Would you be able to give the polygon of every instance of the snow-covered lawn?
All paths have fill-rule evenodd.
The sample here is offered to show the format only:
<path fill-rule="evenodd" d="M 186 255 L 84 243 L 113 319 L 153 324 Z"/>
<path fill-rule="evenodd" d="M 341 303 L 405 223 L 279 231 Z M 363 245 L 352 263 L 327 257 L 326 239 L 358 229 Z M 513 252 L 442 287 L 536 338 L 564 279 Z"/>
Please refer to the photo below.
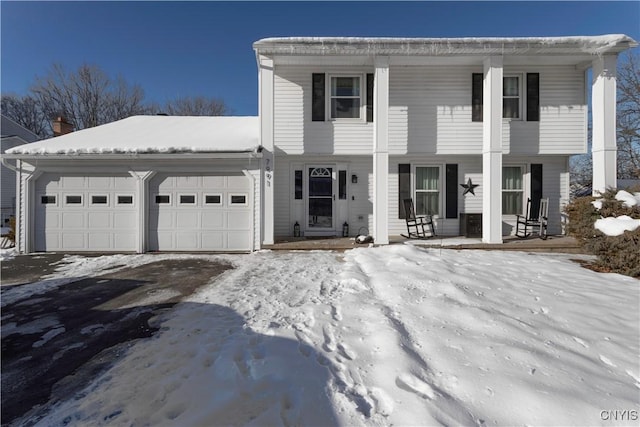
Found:
<path fill-rule="evenodd" d="M 407 244 L 375 248 L 358 248 L 342 254 L 329 252 L 260 253 L 209 258 L 229 260 L 236 266 L 176 308 L 169 316 L 153 320 L 162 330 L 152 339 L 137 341 L 122 359 L 84 391 L 57 406 L 38 425 L 163 425 L 196 426 L 231 425 L 344 425 L 637 425 L 640 397 L 640 281 L 622 275 L 594 273 L 569 260 L 570 256 L 490 251 L 423 250 Z M 93 261 L 97 269 L 109 267 L 109 257 L 86 259 L 80 257 L 69 260 L 60 275 L 71 275 L 76 264 L 85 275 Z M 131 255 L 135 263 L 157 261 L 157 255 Z"/>

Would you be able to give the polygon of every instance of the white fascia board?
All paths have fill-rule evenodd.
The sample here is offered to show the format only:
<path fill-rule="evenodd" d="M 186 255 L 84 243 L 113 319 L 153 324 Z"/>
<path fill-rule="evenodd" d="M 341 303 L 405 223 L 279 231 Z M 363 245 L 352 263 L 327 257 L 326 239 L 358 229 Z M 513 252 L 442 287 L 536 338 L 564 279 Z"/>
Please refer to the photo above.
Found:
<path fill-rule="evenodd" d="M 245 159 L 249 157 L 254 158 L 262 158 L 262 152 L 250 152 L 200 152 L 167 154 L 160 153 L 152 154 L 2 154 L 2 159 L 40 160 L 72 160 L 76 159 L 89 160 L 129 160 L 134 159 L 148 160 L 152 159 L 159 160 L 173 159 L 178 160 L 203 159 Z"/>

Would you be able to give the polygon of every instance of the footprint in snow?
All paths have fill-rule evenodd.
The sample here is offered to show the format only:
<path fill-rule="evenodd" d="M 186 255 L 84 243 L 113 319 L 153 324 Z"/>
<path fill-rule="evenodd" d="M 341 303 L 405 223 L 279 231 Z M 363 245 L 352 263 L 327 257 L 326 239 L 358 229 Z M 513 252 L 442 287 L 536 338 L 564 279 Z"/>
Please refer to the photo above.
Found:
<path fill-rule="evenodd" d="M 336 350 L 336 341 L 332 326 L 328 324 L 326 324 L 323 328 L 323 332 L 325 340 L 324 345 L 325 350 L 329 352 L 332 352 Z"/>
<path fill-rule="evenodd" d="M 302 332 L 295 330 L 295 334 L 299 342 L 298 347 L 298 351 L 305 357 L 309 357 L 313 352 L 313 344 L 307 335 Z"/>
<path fill-rule="evenodd" d="M 433 399 L 436 397 L 436 393 L 429 384 L 411 374 L 406 373 L 399 375 L 396 379 L 396 385 L 403 390 L 411 392 L 418 395 L 424 399 Z"/>
<path fill-rule="evenodd" d="M 573 336 L 572 339 L 581 345 L 585 348 L 589 348 L 589 345 L 583 340 L 577 337 Z"/>
<path fill-rule="evenodd" d="M 611 360 L 606 357 L 602 355 L 599 355 L 600 360 L 607 365 L 613 367 L 617 367 Z"/>
<path fill-rule="evenodd" d="M 370 395 L 373 400 L 375 405 L 374 410 L 375 412 L 387 417 L 392 413 L 394 409 L 394 405 L 393 400 L 385 391 L 377 387 L 373 387 L 370 391 Z"/>
<path fill-rule="evenodd" d="M 350 349 L 346 344 L 342 343 L 338 344 L 338 349 L 341 355 L 345 357 L 350 360 L 355 360 L 357 356 L 357 353 Z"/>

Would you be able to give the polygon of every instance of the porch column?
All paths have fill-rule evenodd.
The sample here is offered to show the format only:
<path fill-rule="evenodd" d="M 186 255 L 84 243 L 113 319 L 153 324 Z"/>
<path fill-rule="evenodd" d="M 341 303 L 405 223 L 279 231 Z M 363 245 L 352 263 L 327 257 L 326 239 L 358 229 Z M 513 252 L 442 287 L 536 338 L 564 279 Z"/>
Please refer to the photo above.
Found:
<path fill-rule="evenodd" d="M 262 223 L 262 244 L 267 245 L 274 243 L 274 170 L 275 172 L 273 113 L 274 69 L 274 64 L 273 59 L 260 55 L 259 60 L 259 112 L 260 134 L 260 143 L 263 148 L 262 155 L 261 179 L 262 199 L 262 209 L 261 213 Z"/>
<path fill-rule="evenodd" d="M 377 57 L 375 61 L 374 90 L 374 124 L 373 147 L 373 234 L 374 242 L 378 244 L 389 244 L 388 219 L 388 173 L 389 169 L 388 138 L 389 94 L 389 57 Z"/>
<path fill-rule="evenodd" d="M 616 129 L 616 75 L 617 55 L 602 55 L 595 58 L 592 63 L 593 78 L 592 85 L 592 149 L 593 171 L 592 187 L 593 195 L 604 192 L 609 187 L 615 188 L 617 184 L 617 152 Z"/>
<path fill-rule="evenodd" d="M 503 57 L 490 57 L 484 60 L 483 109 L 483 199 L 482 242 L 487 243 L 502 243 L 502 126 L 503 80 Z"/>

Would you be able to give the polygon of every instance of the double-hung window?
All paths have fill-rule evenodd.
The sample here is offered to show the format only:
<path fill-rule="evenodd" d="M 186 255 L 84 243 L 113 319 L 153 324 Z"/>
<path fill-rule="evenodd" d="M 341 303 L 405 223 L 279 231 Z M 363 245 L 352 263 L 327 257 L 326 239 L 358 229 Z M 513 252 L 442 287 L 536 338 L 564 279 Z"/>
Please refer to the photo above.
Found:
<path fill-rule="evenodd" d="M 520 119 L 520 109 L 521 95 L 520 80 L 519 76 L 505 76 L 503 79 L 503 118 Z"/>
<path fill-rule="evenodd" d="M 361 117 L 361 77 L 357 76 L 332 76 L 330 81 L 331 87 L 330 115 L 331 119 L 342 119 L 346 118 L 357 119 Z"/>
<path fill-rule="evenodd" d="M 441 186 L 440 167 L 436 166 L 417 166 L 415 169 L 415 209 L 417 215 L 439 215 L 440 211 L 440 190 Z"/>
<path fill-rule="evenodd" d="M 503 215 L 515 215 L 522 214 L 523 204 L 524 185 L 523 184 L 523 168 L 520 166 L 504 166 L 502 169 L 502 211 Z"/>

